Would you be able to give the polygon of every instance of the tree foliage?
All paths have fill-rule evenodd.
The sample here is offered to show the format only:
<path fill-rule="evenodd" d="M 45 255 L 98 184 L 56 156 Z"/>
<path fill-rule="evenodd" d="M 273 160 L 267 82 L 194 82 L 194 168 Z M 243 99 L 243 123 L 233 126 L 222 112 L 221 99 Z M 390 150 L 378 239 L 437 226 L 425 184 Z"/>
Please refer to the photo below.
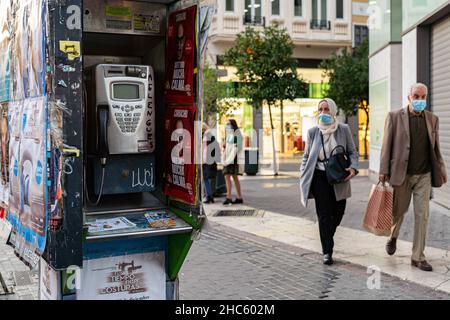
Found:
<path fill-rule="evenodd" d="M 325 69 L 324 74 L 329 77 L 329 90 L 327 95 L 335 101 L 339 108 L 343 111 L 346 116 L 353 116 L 358 114 L 358 110 L 365 112 L 367 120 L 364 139 L 365 147 L 365 151 L 364 158 L 367 159 L 369 120 L 369 62 L 368 58 L 369 52 L 368 40 L 367 39 L 351 53 L 345 51 L 340 55 L 335 54 L 329 59 L 322 61 L 321 68 Z"/>
<path fill-rule="evenodd" d="M 204 106 L 204 118 L 206 122 L 213 123 L 215 122 L 217 113 L 221 117 L 225 115 L 229 112 L 234 109 L 238 106 L 234 99 L 228 99 L 229 93 L 227 87 L 227 83 L 219 80 L 217 70 L 213 68 L 206 62 L 203 68 L 204 90 L 204 96 L 203 100 Z"/>
<path fill-rule="evenodd" d="M 253 28 L 248 28 L 242 33 L 238 35 L 233 47 L 227 51 L 224 57 L 224 61 L 226 65 L 235 67 L 237 70 L 236 74 L 239 78 L 241 85 L 241 92 L 244 97 L 252 101 L 255 106 L 260 106 L 262 102 L 266 101 L 269 106 L 276 105 L 276 101 L 289 100 L 306 96 L 308 89 L 308 85 L 297 75 L 297 65 L 296 60 L 292 57 L 294 45 L 285 29 L 280 29 L 275 26 L 270 26 L 260 31 Z"/>
<path fill-rule="evenodd" d="M 362 44 L 355 49 L 352 53 L 345 51 L 339 55 L 335 54 L 330 58 L 323 61 L 320 67 L 325 69 L 324 73 L 329 79 L 329 90 L 327 94 L 330 98 L 334 100 L 340 109 L 348 116 L 356 115 L 359 108 L 364 108 L 364 100 L 367 106 L 369 91 L 369 72 L 368 49 L 368 42 L 366 39 Z"/>

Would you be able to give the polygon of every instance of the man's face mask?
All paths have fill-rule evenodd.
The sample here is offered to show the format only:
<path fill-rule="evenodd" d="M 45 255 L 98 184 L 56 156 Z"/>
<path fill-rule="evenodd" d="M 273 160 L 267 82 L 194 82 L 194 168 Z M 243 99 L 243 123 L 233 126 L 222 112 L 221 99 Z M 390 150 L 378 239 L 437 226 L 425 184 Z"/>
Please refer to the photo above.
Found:
<path fill-rule="evenodd" d="M 420 113 L 424 111 L 425 110 L 427 105 L 426 100 L 413 100 L 412 103 L 412 107 L 415 112 Z"/>

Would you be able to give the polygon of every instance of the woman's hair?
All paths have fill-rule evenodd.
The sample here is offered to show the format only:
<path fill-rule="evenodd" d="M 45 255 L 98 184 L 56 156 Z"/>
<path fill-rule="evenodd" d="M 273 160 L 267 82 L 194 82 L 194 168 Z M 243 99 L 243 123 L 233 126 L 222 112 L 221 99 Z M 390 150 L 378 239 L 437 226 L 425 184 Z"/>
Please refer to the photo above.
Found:
<path fill-rule="evenodd" d="M 234 129 L 235 131 L 239 129 L 237 124 L 235 120 L 233 119 L 228 119 L 228 123 L 233 127 L 233 131 Z"/>

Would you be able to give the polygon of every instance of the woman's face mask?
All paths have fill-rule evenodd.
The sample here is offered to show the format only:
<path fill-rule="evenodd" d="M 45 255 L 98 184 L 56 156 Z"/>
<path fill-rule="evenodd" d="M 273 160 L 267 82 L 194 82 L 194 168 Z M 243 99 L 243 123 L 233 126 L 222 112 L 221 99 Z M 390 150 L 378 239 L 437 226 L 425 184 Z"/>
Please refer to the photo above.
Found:
<path fill-rule="evenodd" d="M 329 124 L 333 123 L 334 120 L 333 117 L 329 114 L 324 113 L 319 115 L 319 122 L 323 123 L 324 124 Z"/>

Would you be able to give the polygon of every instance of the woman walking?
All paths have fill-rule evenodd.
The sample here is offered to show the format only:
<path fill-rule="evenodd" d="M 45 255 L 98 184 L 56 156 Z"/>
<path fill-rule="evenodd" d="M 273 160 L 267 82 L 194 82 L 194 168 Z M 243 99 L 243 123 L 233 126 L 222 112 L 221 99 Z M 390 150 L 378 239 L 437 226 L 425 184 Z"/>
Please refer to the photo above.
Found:
<path fill-rule="evenodd" d="M 335 102 L 331 99 L 326 98 L 320 101 L 318 107 L 318 125 L 308 131 L 305 151 L 300 170 L 300 187 L 302 204 L 306 207 L 309 198 L 314 198 L 316 206 L 323 255 L 323 263 L 329 265 L 333 264 L 334 235 L 343 217 L 346 206 L 346 199 L 351 197 L 351 191 L 350 180 L 358 174 L 358 154 L 356 150 L 350 130 L 347 124 L 342 124 L 337 121 L 337 107 Z M 349 173 L 344 182 L 332 185 L 328 182 L 325 170 L 325 165 L 324 161 L 329 158 L 334 148 L 338 145 L 343 146 L 350 160 L 350 166 L 346 169 Z"/>
<path fill-rule="evenodd" d="M 223 205 L 242 204 L 243 202 L 240 183 L 238 177 L 239 171 L 238 156 L 242 147 L 242 136 L 237 125 L 236 121 L 233 119 L 229 119 L 226 126 L 226 139 L 224 149 L 224 165 L 223 172 L 225 179 L 227 192 L 226 199 L 223 203 Z M 232 177 L 236 188 L 237 197 L 233 202 L 232 197 L 232 188 L 231 179 Z"/>

